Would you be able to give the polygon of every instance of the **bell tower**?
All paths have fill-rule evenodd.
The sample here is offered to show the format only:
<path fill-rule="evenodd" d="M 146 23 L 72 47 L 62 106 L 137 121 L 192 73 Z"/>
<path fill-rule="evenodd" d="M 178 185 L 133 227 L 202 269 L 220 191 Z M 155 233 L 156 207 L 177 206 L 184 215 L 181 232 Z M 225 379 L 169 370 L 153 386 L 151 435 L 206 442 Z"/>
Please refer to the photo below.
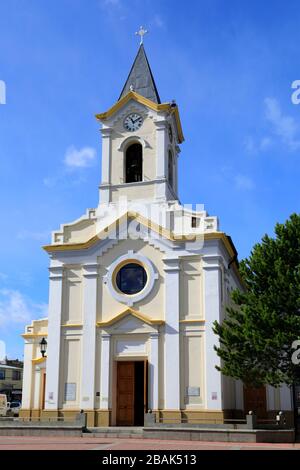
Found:
<path fill-rule="evenodd" d="M 155 83 L 142 40 L 137 54 L 117 102 L 107 111 L 95 116 L 102 124 L 101 132 L 102 136 L 102 178 L 100 186 L 100 204 L 116 203 L 122 195 L 130 201 L 157 202 L 178 201 L 178 174 L 177 163 L 180 150 L 179 145 L 184 141 L 180 120 L 178 108 L 175 102 L 169 103 L 162 103 Z"/>

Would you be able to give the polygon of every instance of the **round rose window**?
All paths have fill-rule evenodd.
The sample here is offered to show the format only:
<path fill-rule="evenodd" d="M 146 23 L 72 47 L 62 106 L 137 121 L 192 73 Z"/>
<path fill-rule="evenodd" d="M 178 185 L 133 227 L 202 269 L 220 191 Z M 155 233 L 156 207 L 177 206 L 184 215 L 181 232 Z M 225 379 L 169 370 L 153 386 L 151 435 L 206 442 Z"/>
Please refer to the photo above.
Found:
<path fill-rule="evenodd" d="M 135 263 L 128 263 L 119 269 L 116 276 L 116 284 L 118 289 L 123 293 L 129 295 L 133 295 L 138 293 L 143 290 L 147 282 L 147 274 L 145 270 L 142 265 Z"/>

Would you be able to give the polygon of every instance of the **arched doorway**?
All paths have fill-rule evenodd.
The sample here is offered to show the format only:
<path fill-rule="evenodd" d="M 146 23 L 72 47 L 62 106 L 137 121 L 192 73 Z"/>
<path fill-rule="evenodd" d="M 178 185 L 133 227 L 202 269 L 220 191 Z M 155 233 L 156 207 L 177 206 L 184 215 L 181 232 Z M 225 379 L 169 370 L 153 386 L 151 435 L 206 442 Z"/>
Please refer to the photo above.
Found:
<path fill-rule="evenodd" d="M 127 183 L 138 182 L 142 181 L 143 177 L 143 158 L 142 145 L 138 143 L 134 143 L 127 148 L 125 158 L 125 182 Z"/>

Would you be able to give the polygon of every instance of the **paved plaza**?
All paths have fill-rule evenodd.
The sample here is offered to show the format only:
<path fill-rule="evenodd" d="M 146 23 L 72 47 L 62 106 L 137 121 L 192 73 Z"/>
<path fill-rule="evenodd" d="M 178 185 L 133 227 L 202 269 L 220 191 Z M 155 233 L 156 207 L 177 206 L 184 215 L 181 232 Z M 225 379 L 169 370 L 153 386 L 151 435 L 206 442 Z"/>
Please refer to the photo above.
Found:
<path fill-rule="evenodd" d="M 300 450 L 300 443 L 293 444 L 233 443 L 202 442 L 165 440 L 164 441 L 151 439 L 133 438 L 71 437 L 58 437 L 8 436 L 0 436 L 0 450 L 99 450 L 107 451 L 111 450 L 115 451 L 122 450 L 152 450 L 150 451 L 168 450 L 178 452 L 189 450 Z"/>

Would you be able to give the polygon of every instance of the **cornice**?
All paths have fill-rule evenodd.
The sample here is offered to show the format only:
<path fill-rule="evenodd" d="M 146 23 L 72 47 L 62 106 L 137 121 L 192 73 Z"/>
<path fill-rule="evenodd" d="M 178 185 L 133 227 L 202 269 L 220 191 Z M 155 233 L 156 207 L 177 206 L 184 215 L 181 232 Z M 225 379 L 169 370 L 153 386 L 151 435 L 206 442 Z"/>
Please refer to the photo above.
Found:
<path fill-rule="evenodd" d="M 118 101 L 107 111 L 96 115 L 96 119 L 102 122 L 107 120 L 112 116 L 128 102 L 132 100 L 144 105 L 149 108 L 157 112 L 167 111 L 171 114 L 174 114 L 176 125 L 179 143 L 183 143 L 184 139 L 180 118 L 179 114 L 178 107 L 172 107 L 170 103 L 157 104 L 152 101 L 133 91 L 131 91 Z"/>

